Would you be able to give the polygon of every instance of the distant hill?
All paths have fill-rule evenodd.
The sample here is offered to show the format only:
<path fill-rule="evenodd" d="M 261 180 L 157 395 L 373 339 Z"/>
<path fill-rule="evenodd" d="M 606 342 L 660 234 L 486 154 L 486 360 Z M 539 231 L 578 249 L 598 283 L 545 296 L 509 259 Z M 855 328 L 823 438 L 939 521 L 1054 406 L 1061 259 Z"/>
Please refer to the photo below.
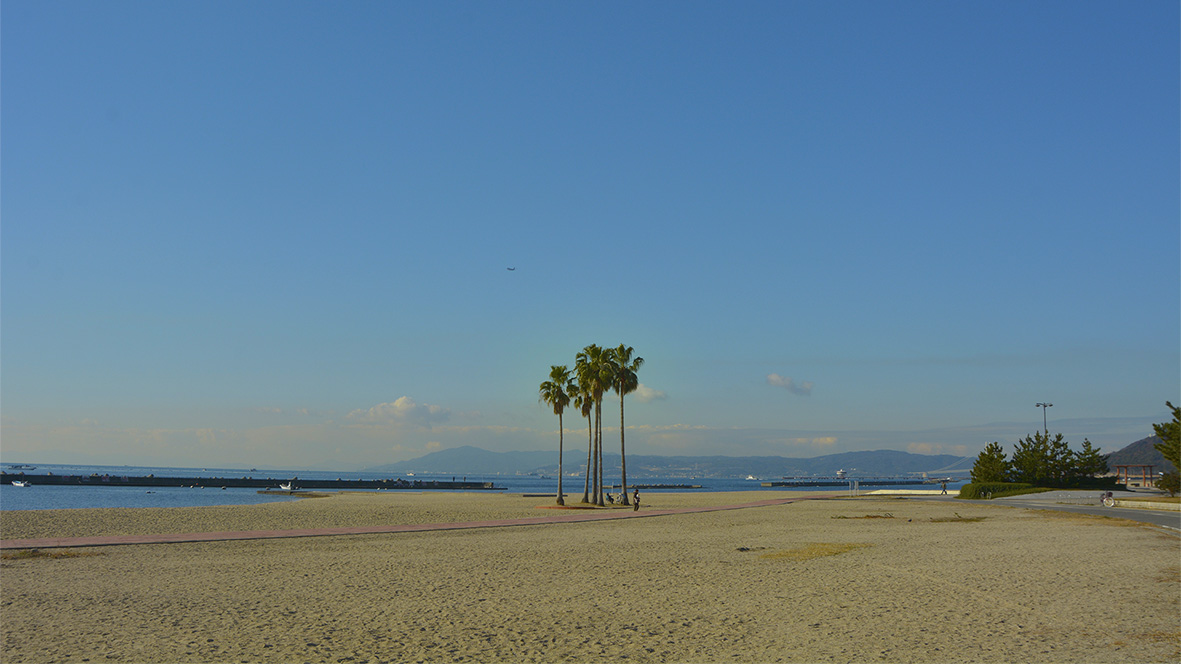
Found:
<path fill-rule="evenodd" d="M 799 476 L 830 476 L 843 469 L 852 477 L 895 476 L 923 472 L 966 475 L 975 458 L 946 455 L 925 455 L 889 450 L 838 453 L 812 458 L 791 458 L 776 456 L 742 457 L 718 456 L 676 456 L 628 455 L 628 477 L 706 477 L 719 478 L 753 476 L 765 479 Z M 492 452 L 469 445 L 436 452 L 411 460 L 365 469 L 371 472 L 396 473 L 436 473 L 460 475 L 516 474 L 556 475 L 558 471 L 557 451 L 513 452 Z M 586 461 L 586 453 L 567 448 L 564 458 L 564 470 L 568 473 L 577 471 Z M 605 473 L 608 477 L 619 470 L 619 455 L 604 455 Z"/>
<path fill-rule="evenodd" d="M 1162 441 L 1158 436 L 1152 436 L 1135 442 L 1107 456 L 1109 468 L 1114 473 L 1116 465 L 1154 465 L 1157 471 L 1170 472 L 1176 472 L 1174 465 L 1165 458 L 1154 446 Z"/>
<path fill-rule="evenodd" d="M 447 473 L 461 475 L 500 474 L 525 474 L 552 463 L 556 468 L 558 451 L 509 452 L 494 452 L 471 446 L 443 449 L 415 459 L 364 469 L 371 472 L 408 473 Z"/>

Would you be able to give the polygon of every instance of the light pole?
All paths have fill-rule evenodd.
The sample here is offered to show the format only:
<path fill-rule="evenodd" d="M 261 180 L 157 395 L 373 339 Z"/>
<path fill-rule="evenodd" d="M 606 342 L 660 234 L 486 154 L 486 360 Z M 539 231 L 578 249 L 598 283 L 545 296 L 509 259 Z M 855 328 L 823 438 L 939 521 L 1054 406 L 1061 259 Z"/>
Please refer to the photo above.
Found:
<path fill-rule="evenodd" d="M 1043 418 L 1045 433 L 1048 438 L 1048 426 L 1046 418 L 1046 409 L 1053 406 L 1053 403 L 1044 402 L 1040 402 L 1036 404 L 1035 403 L 1035 407 L 1043 407 Z"/>

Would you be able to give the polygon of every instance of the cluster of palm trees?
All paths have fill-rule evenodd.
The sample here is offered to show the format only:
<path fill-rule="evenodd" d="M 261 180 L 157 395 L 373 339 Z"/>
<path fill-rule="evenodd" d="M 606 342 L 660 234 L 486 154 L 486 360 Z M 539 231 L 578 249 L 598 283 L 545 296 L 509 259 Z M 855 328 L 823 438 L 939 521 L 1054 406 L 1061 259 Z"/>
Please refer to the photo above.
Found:
<path fill-rule="evenodd" d="M 557 504 L 564 505 L 562 481 L 563 475 L 563 426 L 562 421 L 564 410 L 572 403 L 588 421 L 588 448 L 587 469 L 582 502 L 604 506 L 602 447 L 602 399 L 608 391 L 617 392 L 620 400 L 620 433 L 622 502 L 630 505 L 627 493 L 626 464 L 624 441 L 624 396 L 636 390 L 638 386 L 637 372 L 644 362 L 643 358 L 636 356 L 632 347 L 621 344 L 615 348 L 604 348 L 591 344 L 577 354 L 573 371 L 564 365 L 551 365 L 549 380 L 540 384 L 539 397 L 542 402 L 552 407 L 559 420 L 559 462 Z"/>

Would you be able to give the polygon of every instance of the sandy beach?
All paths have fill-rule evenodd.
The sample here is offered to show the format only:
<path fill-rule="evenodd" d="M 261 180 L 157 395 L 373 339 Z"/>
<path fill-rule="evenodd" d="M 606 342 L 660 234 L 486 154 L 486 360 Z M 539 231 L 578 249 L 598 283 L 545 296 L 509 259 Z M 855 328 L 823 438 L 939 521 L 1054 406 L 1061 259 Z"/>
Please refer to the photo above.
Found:
<path fill-rule="evenodd" d="M 931 502 L 890 498 L 810 500 L 768 507 L 638 519 L 433 532 L 71 549 L 69 557 L 17 557 L 7 551 L 0 567 L 0 659 L 6 662 L 875 662 L 1174 662 L 1181 656 L 1181 541 L 1177 534 L 1124 521 L 961 502 Z M 543 516 L 552 500 L 505 494 L 344 494 L 287 503 L 209 508 L 0 512 L 3 539 L 460 522 Z M 768 497 L 761 493 L 645 494 L 644 509 L 744 503 Z"/>

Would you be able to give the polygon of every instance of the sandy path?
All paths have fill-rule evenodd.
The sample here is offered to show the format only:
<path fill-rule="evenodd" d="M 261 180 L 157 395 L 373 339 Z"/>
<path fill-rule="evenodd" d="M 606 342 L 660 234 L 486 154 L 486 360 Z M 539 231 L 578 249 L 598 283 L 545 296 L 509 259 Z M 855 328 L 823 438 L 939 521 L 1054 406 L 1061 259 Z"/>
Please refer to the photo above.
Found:
<path fill-rule="evenodd" d="M 737 661 L 1040 662 L 1175 661 L 1181 653 L 1181 547 L 1177 535 L 1121 522 L 972 504 L 860 499 L 817 501 L 741 510 L 634 520 L 487 530 L 238 542 L 105 547 L 86 557 L 4 560 L 0 573 L 0 625 L 3 661 L 267 662 L 541 661 Z M 227 508 L 214 516 L 176 515 L 137 528 L 180 527 L 184 532 L 205 518 L 225 529 L 311 518 L 334 523 L 374 520 L 401 509 L 399 518 L 462 521 L 513 511 L 532 517 L 541 501 L 469 499 L 447 494 L 423 494 L 419 499 L 346 496 L 291 504 Z M 39 523 L 9 524 L 10 512 L 0 517 L 5 538 L 27 527 L 44 536 L 62 535 L 42 519 L 93 533 L 134 528 L 135 515 L 105 518 L 98 509 L 87 513 L 23 519 Z M 843 553 L 815 558 L 768 557 L 818 543 L 866 545 Z M 750 495 L 695 494 L 682 497 L 666 496 L 667 507 L 705 501 L 747 502 Z"/>

